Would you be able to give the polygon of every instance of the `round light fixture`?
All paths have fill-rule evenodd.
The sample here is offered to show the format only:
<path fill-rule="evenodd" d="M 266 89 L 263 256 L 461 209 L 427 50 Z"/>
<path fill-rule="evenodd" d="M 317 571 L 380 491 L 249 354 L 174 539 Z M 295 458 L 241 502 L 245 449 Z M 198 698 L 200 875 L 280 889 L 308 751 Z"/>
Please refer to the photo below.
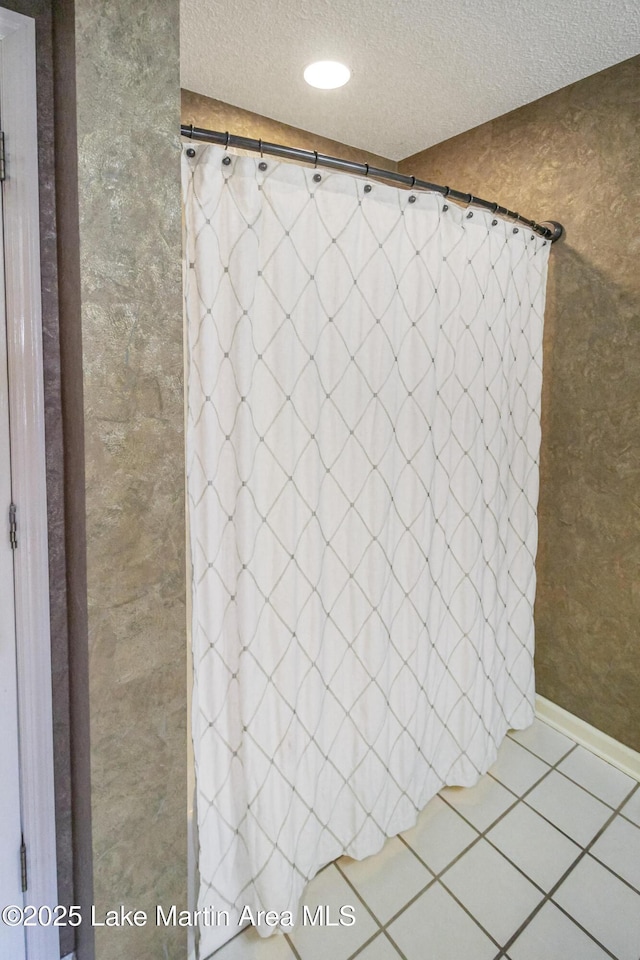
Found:
<path fill-rule="evenodd" d="M 311 64 L 305 69 L 304 74 L 305 81 L 312 86 L 322 89 L 334 89 L 342 86 L 349 81 L 351 74 L 349 68 L 339 62 L 329 61 L 320 61 Z"/>

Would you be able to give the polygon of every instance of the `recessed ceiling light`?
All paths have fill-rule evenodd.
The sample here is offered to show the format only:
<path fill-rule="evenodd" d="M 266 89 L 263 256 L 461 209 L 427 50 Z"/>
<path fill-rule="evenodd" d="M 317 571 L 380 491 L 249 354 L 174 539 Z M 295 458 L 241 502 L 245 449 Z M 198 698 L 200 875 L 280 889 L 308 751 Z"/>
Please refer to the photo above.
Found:
<path fill-rule="evenodd" d="M 320 61 L 311 64 L 304 70 L 304 78 L 308 84 L 317 88 L 324 89 L 334 89 L 342 86 L 349 81 L 351 74 L 349 68 L 339 62 L 329 61 Z"/>

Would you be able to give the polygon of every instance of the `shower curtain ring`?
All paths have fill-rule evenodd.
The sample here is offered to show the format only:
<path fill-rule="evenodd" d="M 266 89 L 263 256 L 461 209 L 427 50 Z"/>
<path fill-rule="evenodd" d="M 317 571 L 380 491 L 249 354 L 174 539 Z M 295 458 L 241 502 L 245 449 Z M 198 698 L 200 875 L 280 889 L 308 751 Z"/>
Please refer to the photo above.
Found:
<path fill-rule="evenodd" d="M 225 148 L 225 150 L 227 150 L 229 146 L 229 143 L 230 135 L 228 130 L 226 133 Z"/>
<path fill-rule="evenodd" d="M 314 169 L 317 169 L 318 159 L 318 152 L 316 151 L 314 151 Z"/>
<path fill-rule="evenodd" d="M 263 155 L 263 150 L 262 141 L 260 137 L 259 142 L 259 148 L 260 156 L 262 159 Z"/>

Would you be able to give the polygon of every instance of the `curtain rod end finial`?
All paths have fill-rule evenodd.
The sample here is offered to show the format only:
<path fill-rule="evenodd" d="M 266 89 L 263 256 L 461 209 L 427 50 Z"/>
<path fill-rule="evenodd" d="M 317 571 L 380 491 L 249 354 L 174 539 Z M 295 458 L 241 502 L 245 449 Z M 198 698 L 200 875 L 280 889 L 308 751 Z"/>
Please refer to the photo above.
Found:
<path fill-rule="evenodd" d="M 563 225 L 556 221 L 550 221 L 544 221 L 539 225 L 546 227 L 550 232 L 550 240 L 552 244 L 564 237 L 565 233 Z"/>

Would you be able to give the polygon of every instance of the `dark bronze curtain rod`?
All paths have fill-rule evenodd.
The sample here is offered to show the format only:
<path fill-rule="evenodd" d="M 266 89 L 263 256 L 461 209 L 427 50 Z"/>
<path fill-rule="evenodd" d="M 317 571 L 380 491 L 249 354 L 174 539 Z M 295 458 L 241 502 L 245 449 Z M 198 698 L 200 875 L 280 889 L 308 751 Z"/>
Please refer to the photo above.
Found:
<path fill-rule="evenodd" d="M 497 204 L 450 188 L 361 163 L 324 155 L 313 151 L 280 145 L 228 133 L 198 128 L 191 125 L 181 124 L 181 135 L 191 139 L 218 144 L 223 146 L 253 151 L 290 160 L 300 161 L 375 179 L 394 182 L 413 189 L 437 192 L 443 196 L 466 205 L 479 207 L 499 216 L 521 224 L 553 243 L 563 236 L 564 230 L 561 224 L 555 221 L 536 222 Z"/>

